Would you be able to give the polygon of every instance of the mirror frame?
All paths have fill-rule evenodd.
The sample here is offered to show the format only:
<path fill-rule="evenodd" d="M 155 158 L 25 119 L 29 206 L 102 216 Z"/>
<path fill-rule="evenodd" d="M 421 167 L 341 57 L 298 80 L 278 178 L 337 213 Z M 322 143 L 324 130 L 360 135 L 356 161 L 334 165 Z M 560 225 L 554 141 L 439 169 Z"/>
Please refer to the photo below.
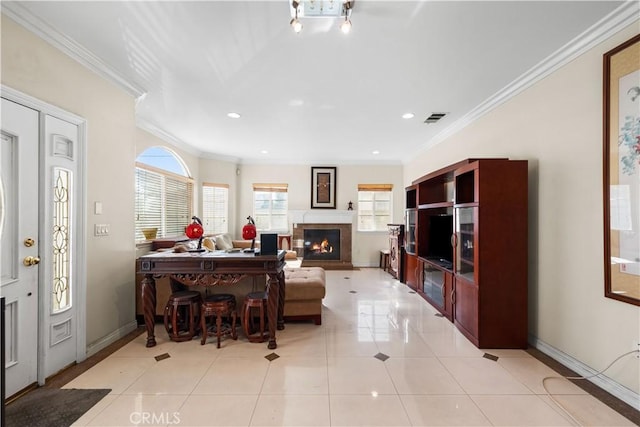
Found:
<path fill-rule="evenodd" d="M 614 156 L 618 158 L 618 147 L 619 143 L 618 127 L 619 120 L 618 113 L 619 102 L 618 97 L 618 79 L 624 75 L 635 72 L 639 72 L 638 67 L 630 70 L 628 65 L 625 69 L 616 68 L 616 63 L 612 68 L 612 58 L 616 55 L 624 52 L 625 55 L 637 55 L 631 56 L 632 60 L 625 63 L 634 65 L 640 63 L 634 57 L 640 57 L 640 33 L 609 51 L 603 55 L 603 171 L 604 233 L 604 259 L 605 297 L 614 299 L 638 306 L 640 306 L 640 299 L 615 292 L 615 274 L 612 274 L 613 266 L 619 264 L 612 264 L 612 253 L 618 252 L 612 247 L 611 210 L 610 187 L 612 182 L 618 182 L 619 160 L 613 169 L 611 161 Z M 640 251 L 634 255 L 636 262 L 640 260 Z M 640 175 L 640 164 L 636 164 L 638 171 Z M 612 172 L 617 176 L 612 181 Z M 640 284 L 640 276 L 637 279 Z M 615 241 L 619 241 L 616 236 Z M 638 100 L 640 105 L 640 96 Z"/>

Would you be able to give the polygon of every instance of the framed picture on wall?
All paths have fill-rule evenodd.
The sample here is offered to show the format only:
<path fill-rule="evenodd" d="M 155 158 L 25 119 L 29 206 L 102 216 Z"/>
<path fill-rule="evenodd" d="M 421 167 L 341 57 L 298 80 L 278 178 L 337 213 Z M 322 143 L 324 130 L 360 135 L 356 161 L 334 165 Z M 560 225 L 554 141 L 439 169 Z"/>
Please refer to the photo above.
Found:
<path fill-rule="evenodd" d="M 336 167 L 311 167 L 311 208 L 322 209 L 336 209 Z"/>
<path fill-rule="evenodd" d="M 603 75 L 604 80 L 603 97 L 603 150 L 604 234 L 605 296 L 627 302 L 636 305 L 640 305 L 640 240 L 637 233 L 640 228 L 640 148 L 640 34 L 604 54 Z"/>

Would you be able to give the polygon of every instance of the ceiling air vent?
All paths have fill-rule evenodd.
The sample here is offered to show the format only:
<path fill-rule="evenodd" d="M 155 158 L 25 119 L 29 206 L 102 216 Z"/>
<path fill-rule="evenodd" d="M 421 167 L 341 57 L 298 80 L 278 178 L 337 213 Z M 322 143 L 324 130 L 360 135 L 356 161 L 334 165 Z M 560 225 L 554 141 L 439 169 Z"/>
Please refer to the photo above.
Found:
<path fill-rule="evenodd" d="M 439 122 L 438 121 L 444 117 L 447 113 L 433 113 L 423 121 L 428 124 Z"/>

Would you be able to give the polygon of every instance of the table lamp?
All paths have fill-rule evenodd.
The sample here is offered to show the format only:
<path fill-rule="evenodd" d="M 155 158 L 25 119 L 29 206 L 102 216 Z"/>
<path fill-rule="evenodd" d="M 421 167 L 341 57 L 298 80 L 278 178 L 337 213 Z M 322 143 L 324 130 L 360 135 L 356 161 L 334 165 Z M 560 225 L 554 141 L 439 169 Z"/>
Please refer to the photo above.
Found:
<path fill-rule="evenodd" d="M 244 240 L 252 240 L 251 247 L 247 252 L 254 252 L 255 248 L 255 240 L 257 233 L 255 223 L 252 217 L 248 215 L 247 219 L 249 223 L 245 224 L 242 230 L 242 236 Z"/>
<path fill-rule="evenodd" d="M 201 220 L 197 216 L 193 216 L 192 219 L 193 222 L 186 227 L 185 232 L 188 238 L 193 239 L 199 239 L 197 249 L 189 250 L 189 252 L 202 252 L 206 250 L 202 248 L 202 244 L 204 231 Z"/>

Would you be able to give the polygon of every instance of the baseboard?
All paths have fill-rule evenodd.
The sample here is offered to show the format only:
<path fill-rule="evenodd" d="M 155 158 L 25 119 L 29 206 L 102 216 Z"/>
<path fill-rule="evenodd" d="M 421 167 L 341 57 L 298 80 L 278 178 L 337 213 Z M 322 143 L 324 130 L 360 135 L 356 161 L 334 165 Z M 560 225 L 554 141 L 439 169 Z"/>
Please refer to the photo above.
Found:
<path fill-rule="evenodd" d="M 588 377 L 597 373 L 597 371 L 574 358 L 548 344 L 534 336 L 530 335 L 529 340 L 530 345 L 581 376 Z M 622 385 L 603 375 L 587 379 L 588 381 L 624 402 L 634 408 L 640 407 L 640 395 Z"/>
<path fill-rule="evenodd" d="M 138 327 L 137 323 L 135 320 L 128 323 L 111 333 L 87 346 L 87 357 L 91 356 L 130 333 Z"/>

